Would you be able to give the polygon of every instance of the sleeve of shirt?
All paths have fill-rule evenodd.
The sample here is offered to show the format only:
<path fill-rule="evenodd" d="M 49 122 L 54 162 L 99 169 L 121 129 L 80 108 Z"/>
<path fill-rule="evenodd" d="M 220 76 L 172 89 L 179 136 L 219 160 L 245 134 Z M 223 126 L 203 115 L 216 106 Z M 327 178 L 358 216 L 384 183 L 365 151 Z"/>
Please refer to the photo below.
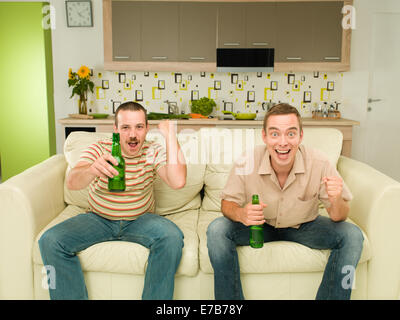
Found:
<path fill-rule="evenodd" d="M 98 159 L 103 153 L 104 155 L 104 151 L 101 147 L 99 143 L 95 143 L 91 145 L 88 148 L 83 151 L 80 157 L 79 161 L 84 161 L 90 163 L 92 163 Z"/>
<path fill-rule="evenodd" d="M 225 186 L 220 195 L 221 199 L 237 203 L 242 208 L 246 203 L 245 180 L 244 168 L 246 168 L 246 163 L 241 163 L 235 162 L 228 176 Z"/>
<path fill-rule="evenodd" d="M 154 169 L 157 171 L 163 166 L 167 164 L 166 153 L 166 152 L 165 148 L 160 145 L 161 144 L 153 143 L 152 146 L 154 154 L 153 162 L 154 166 Z"/>
<path fill-rule="evenodd" d="M 325 183 L 322 183 L 320 187 L 319 196 L 319 198 L 326 208 L 329 208 L 331 205 L 328 199 L 328 197 L 325 186 Z M 340 177 L 343 179 L 340 175 L 336 169 L 332 166 L 330 162 L 327 162 L 326 166 L 325 167 L 325 171 L 323 176 L 335 176 Z M 344 200 L 348 201 L 352 200 L 353 197 L 349 189 L 343 180 L 343 184 L 342 197 Z"/>

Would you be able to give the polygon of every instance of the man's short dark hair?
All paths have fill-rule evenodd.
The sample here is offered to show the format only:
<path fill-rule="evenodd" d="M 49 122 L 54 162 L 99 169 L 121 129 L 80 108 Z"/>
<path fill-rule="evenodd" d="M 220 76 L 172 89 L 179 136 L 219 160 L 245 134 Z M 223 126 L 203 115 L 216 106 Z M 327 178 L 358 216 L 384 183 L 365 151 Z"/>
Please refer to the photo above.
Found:
<path fill-rule="evenodd" d="M 145 116 L 146 127 L 148 125 L 147 110 L 140 104 L 136 102 L 130 101 L 120 104 L 115 113 L 115 126 L 118 127 L 118 119 L 117 117 L 119 112 L 128 110 L 131 111 L 140 111 L 144 112 Z"/>
<path fill-rule="evenodd" d="M 273 115 L 278 115 L 295 114 L 298 119 L 300 132 L 302 131 L 302 125 L 301 116 L 297 109 L 294 107 L 286 103 L 281 103 L 273 106 L 266 114 L 264 118 L 263 127 L 263 128 L 266 133 L 266 127 L 268 118 Z"/>

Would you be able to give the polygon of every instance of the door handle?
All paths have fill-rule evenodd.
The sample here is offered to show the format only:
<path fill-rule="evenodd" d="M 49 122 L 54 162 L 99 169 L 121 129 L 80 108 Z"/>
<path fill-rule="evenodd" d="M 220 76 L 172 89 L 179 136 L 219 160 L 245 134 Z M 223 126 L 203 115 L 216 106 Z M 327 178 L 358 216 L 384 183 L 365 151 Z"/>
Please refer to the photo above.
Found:
<path fill-rule="evenodd" d="M 382 101 L 382 99 L 375 99 L 369 98 L 368 101 L 368 103 L 370 103 Z"/>

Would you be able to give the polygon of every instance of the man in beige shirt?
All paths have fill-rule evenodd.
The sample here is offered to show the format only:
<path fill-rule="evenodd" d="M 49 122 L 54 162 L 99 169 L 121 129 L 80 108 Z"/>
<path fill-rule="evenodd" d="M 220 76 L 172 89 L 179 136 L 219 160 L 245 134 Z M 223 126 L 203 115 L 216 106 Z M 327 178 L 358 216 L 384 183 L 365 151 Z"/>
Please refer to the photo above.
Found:
<path fill-rule="evenodd" d="M 265 117 L 262 134 L 265 145 L 256 146 L 254 150 L 233 166 L 222 194 L 221 209 L 224 216 L 216 219 L 209 225 L 207 233 L 207 242 L 210 259 L 214 269 L 215 291 L 215 299 L 244 299 L 240 277 L 240 270 L 236 248 L 239 245 L 249 245 L 250 225 L 263 225 L 264 242 L 275 241 L 294 241 L 315 249 L 331 249 L 331 251 L 316 298 L 321 299 L 350 299 L 351 286 L 342 287 L 343 276 L 342 269 L 351 267 L 355 269 L 360 258 L 363 245 L 362 231 L 355 225 L 345 222 L 349 210 L 348 201 L 352 200 L 352 195 L 335 168 L 323 154 L 311 148 L 301 145 L 303 134 L 300 115 L 297 109 L 287 104 L 278 104 L 269 110 Z M 329 214 L 329 218 L 318 214 L 319 200 L 323 203 Z M 252 194 L 259 194 L 260 205 L 252 205 Z"/>

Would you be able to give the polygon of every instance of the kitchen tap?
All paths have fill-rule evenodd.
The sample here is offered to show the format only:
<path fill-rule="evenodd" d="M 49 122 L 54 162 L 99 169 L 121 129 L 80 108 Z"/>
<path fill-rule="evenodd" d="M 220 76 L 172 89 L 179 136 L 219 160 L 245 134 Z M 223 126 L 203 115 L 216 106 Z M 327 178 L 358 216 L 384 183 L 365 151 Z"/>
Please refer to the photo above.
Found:
<path fill-rule="evenodd" d="M 177 104 L 177 102 L 172 102 L 168 100 L 167 100 L 163 102 L 167 103 L 168 107 L 168 114 L 179 114 L 179 110 Z"/>
<path fill-rule="evenodd" d="M 233 112 L 233 103 L 231 102 L 224 102 L 224 111 L 228 111 Z"/>

